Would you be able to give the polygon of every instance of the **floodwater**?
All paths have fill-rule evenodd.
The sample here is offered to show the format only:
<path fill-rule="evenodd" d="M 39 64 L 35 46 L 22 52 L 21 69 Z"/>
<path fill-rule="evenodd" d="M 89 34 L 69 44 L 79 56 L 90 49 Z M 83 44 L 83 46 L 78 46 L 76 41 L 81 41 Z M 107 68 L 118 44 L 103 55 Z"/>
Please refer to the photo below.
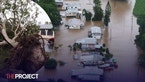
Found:
<path fill-rule="evenodd" d="M 104 33 L 102 41 L 102 43 L 104 42 L 109 48 L 111 53 L 113 53 L 115 58 L 118 60 L 118 64 L 119 66 L 118 68 L 114 70 L 109 72 L 105 72 L 105 78 L 104 82 L 145 82 L 145 69 L 137 65 L 137 59 L 140 51 L 138 49 L 134 43 L 135 36 L 138 34 L 138 27 L 139 27 L 136 23 L 136 19 L 132 14 L 133 9 L 135 2 L 135 0 L 122 1 L 116 0 L 109 0 L 111 7 L 112 12 L 111 15 L 111 22 L 110 22 L 108 27 L 103 27 L 103 26 L 102 22 L 86 22 L 84 28 L 80 30 L 71 30 L 67 29 L 64 25 L 61 25 L 59 30 L 57 31 L 56 32 L 55 44 L 56 46 L 62 44 L 64 45 L 56 51 L 54 51 L 51 53 L 51 57 L 56 59 L 59 60 L 66 62 L 67 63 L 63 66 L 58 66 L 56 70 L 46 70 L 43 68 L 42 68 L 37 72 L 39 75 L 39 79 L 42 80 L 46 80 L 49 78 L 53 78 L 57 79 L 61 78 L 65 80 L 67 82 L 79 82 L 78 80 L 74 79 L 71 78 L 71 70 L 76 68 L 80 68 L 77 65 L 79 61 L 75 60 L 72 59 L 73 52 L 69 50 L 68 45 L 72 45 L 77 39 L 81 39 L 82 38 L 87 37 L 88 29 L 89 31 L 90 27 L 95 25 L 99 26 L 103 29 Z M 84 7 L 92 12 L 93 11 L 92 7 L 93 3 L 93 0 L 75 0 L 75 2 L 80 2 L 83 9 Z M 102 8 L 105 9 L 106 3 L 107 5 L 108 0 L 101 0 Z M 67 19 L 63 19 L 64 23 L 66 20 Z M 69 0 L 65 0 L 68 2 L 69 2 Z M 70 1 L 73 2 L 72 0 Z"/>

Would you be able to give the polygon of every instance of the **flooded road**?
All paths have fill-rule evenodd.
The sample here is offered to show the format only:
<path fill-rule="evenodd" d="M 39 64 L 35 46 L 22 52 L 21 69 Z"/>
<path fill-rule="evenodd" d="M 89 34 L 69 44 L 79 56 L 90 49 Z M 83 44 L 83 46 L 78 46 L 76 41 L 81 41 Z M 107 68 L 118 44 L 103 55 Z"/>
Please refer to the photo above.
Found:
<path fill-rule="evenodd" d="M 61 25 L 59 30 L 57 31 L 56 32 L 55 45 L 63 44 L 63 45 L 56 53 L 55 51 L 51 53 L 51 57 L 56 59 L 59 60 L 66 62 L 67 63 L 63 66 L 57 66 L 59 67 L 55 70 L 46 70 L 43 68 L 38 71 L 40 80 L 46 80 L 49 78 L 53 78 L 57 79 L 61 78 L 65 80 L 67 82 L 79 82 L 75 79 L 71 79 L 71 70 L 76 68 L 80 68 L 77 65 L 79 61 L 73 60 L 72 56 L 73 54 L 73 52 L 69 50 L 68 45 L 72 45 L 77 39 L 81 39 L 82 38 L 87 37 L 88 29 L 89 31 L 90 27 L 96 25 L 101 27 L 104 31 L 104 35 L 102 41 L 103 42 L 109 47 L 111 53 L 113 53 L 115 58 L 118 60 L 118 65 L 119 65 L 118 69 L 116 69 L 110 72 L 106 72 L 105 74 L 105 78 L 104 82 L 145 82 L 145 69 L 138 66 L 137 61 L 139 51 L 134 43 L 135 35 L 139 34 L 138 33 L 138 27 L 139 27 L 136 23 L 136 19 L 132 14 L 135 2 L 135 0 L 122 1 L 116 0 L 109 0 L 111 7 L 112 12 L 111 13 L 111 22 L 110 22 L 108 27 L 107 28 L 103 27 L 103 26 L 102 22 L 86 22 L 84 28 L 80 30 L 71 30 L 67 29 L 64 25 Z M 80 2 L 82 7 L 83 7 L 91 11 L 93 11 L 92 6 L 93 0 L 75 0 L 75 2 Z M 101 2 L 103 10 L 104 10 L 108 0 L 101 0 Z M 64 22 L 67 19 L 63 19 Z M 65 1 L 70 1 L 68 0 L 67 0 Z"/>

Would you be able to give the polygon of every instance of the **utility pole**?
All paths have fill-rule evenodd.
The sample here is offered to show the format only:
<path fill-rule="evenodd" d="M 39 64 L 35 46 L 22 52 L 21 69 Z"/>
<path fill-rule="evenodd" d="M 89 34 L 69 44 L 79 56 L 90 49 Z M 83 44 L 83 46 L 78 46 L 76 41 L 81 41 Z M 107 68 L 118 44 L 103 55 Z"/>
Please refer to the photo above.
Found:
<path fill-rule="evenodd" d="M 132 36 L 133 26 L 133 16 L 131 16 L 131 34 Z"/>

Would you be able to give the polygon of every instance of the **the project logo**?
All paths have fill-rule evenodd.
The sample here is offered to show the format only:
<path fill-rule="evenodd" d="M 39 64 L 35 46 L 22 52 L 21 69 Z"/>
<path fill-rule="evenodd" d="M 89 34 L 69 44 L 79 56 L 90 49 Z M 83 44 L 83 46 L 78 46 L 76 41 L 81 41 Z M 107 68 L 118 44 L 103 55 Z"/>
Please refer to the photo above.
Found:
<path fill-rule="evenodd" d="M 36 74 L 13 74 L 7 73 L 6 76 L 7 79 L 38 79 L 38 76 L 40 75 Z"/>

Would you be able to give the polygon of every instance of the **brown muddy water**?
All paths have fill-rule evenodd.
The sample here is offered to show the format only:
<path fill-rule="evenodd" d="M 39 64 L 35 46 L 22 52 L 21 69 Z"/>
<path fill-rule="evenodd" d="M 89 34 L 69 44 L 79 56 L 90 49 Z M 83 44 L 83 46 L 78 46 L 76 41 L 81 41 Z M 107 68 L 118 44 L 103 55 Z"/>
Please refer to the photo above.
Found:
<path fill-rule="evenodd" d="M 105 72 L 105 80 L 102 82 L 145 82 L 145 68 L 138 66 L 137 61 L 139 51 L 134 43 L 135 36 L 138 34 L 138 27 L 139 27 L 136 23 L 136 18 L 132 15 L 133 7 L 134 9 L 135 0 L 122 1 L 116 0 L 109 0 L 111 7 L 112 12 L 111 15 L 111 21 L 109 24 L 108 28 L 103 27 L 103 24 L 100 22 L 86 22 L 85 25 L 84 29 L 78 30 L 69 30 L 63 25 L 60 26 L 60 28 L 56 33 L 55 43 L 56 45 L 63 44 L 63 45 L 57 52 L 53 51 L 51 54 L 51 57 L 56 59 L 59 60 L 66 62 L 67 63 L 63 66 L 58 66 L 56 70 L 47 70 L 43 68 L 42 68 L 37 72 L 39 75 L 39 80 L 46 80 L 49 78 L 53 78 L 57 79 L 61 78 L 65 80 L 67 82 L 79 82 L 79 81 L 75 79 L 71 79 L 71 70 L 76 68 L 80 68 L 77 65 L 79 61 L 75 60 L 72 59 L 73 52 L 70 51 L 68 47 L 68 45 L 72 45 L 76 40 L 82 38 L 87 37 L 88 30 L 89 30 L 91 26 L 96 25 L 101 27 L 104 31 L 104 35 L 102 41 L 103 42 L 108 46 L 112 54 L 113 52 L 114 56 L 114 59 L 115 57 L 118 61 L 118 63 L 119 67 L 116 69 L 110 72 Z M 89 9 L 87 10 L 93 11 L 92 7 L 93 3 L 93 0 L 75 0 L 74 2 L 78 2 L 81 3 L 81 7 L 84 8 Z M 108 0 L 101 0 L 102 8 L 105 9 L 106 4 Z M 65 0 L 68 2 L 73 2 L 73 1 L 74 0 L 68 1 L 70 0 Z M 63 18 L 64 23 L 66 19 Z"/>

